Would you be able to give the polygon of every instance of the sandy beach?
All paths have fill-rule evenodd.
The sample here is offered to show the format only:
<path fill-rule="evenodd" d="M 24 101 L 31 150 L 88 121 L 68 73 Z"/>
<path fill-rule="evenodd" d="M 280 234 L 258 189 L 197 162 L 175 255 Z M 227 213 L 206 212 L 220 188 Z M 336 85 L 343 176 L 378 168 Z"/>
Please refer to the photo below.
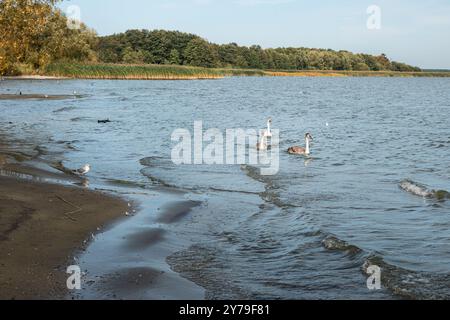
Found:
<path fill-rule="evenodd" d="M 126 193 L 117 195 L 111 191 L 97 191 L 96 187 L 86 188 L 89 180 L 75 175 L 57 162 L 52 164 L 30 161 L 29 155 L 9 143 L 6 147 L 0 143 L 0 253 L 0 300 L 30 300 L 103 299 L 204 299 L 204 290 L 172 271 L 166 261 L 167 257 L 185 246 L 178 238 L 163 228 L 184 218 L 199 202 L 183 201 L 183 193 L 157 189 L 129 198 Z M 66 286 L 67 267 L 74 264 L 83 267 L 82 290 L 69 291 Z M 137 215 L 138 211 L 151 214 L 152 218 L 145 214 Z M 140 256 L 141 263 L 136 263 L 136 256 Z"/>
<path fill-rule="evenodd" d="M 66 267 L 70 265 L 74 255 L 88 243 L 88 239 L 104 225 L 119 217 L 123 217 L 128 207 L 127 202 L 119 198 L 81 188 L 23 180 L 19 178 L 0 176 L 0 253 L 0 281 L 1 285 L 0 299 L 64 299 L 68 293 L 66 286 Z M 8 156 L 0 154 L 0 169 L 10 172 L 17 172 L 17 176 L 32 172 L 44 175 L 46 171 L 24 167 L 19 164 L 8 164 Z"/>

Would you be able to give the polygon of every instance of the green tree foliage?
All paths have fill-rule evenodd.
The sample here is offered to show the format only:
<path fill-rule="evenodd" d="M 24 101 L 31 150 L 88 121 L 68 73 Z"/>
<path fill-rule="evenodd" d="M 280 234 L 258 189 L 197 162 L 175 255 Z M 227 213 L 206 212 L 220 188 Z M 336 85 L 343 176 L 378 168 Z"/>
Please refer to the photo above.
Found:
<path fill-rule="evenodd" d="M 215 47 L 206 41 L 199 38 L 195 38 L 189 42 L 184 52 L 184 56 L 185 62 L 188 65 L 204 67 L 215 67 L 219 65 L 219 59 L 218 54 Z"/>
<path fill-rule="evenodd" d="M 124 63 L 133 64 L 138 64 L 149 63 L 153 62 L 153 57 L 147 52 L 143 50 L 134 50 L 130 47 L 128 47 L 124 49 L 123 53 L 122 60 Z"/>
<path fill-rule="evenodd" d="M 125 49 L 130 48 L 135 51 L 143 51 L 147 53 L 147 63 L 164 64 L 172 60 L 174 54 L 173 50 L 177 50 L 179 57 L 179 64 L 185 64 L 183 54 L 189 42 L 198 37 L 194 35 L 185 33 L 160 30 L 149 31 L 147 30 L 129 30 L 127 32 L 104 37 L 100 37 L 96 49 L 98 53 L 100 60 L 104 62 L 115 63 L 124 62 L 123 58 L 125 54 Z"/>
<path fill-rule="evenodd" d="M 211 67 L 269 69 L 290 70 L 332 70 L 379 71 L 387 70 L 398 71 L 420 71 L 420 69 L 400 63 L 390 61 L 384 53 L 378 56 L 363 54 L 356 54 L 346 51 L 336 51 L 328 49 L 288 48 L 264 49 L 257 45 L 249 47 L 240 46 L 235 43 L 220 45 L 211 43 L 195 35 L 176 31 L 152 30 L 130 30 L 124 33 L 100 38 L 97 49 L 99 57 L 103 62 L 127 62 L 129 58 L 128 47 L 137 52 L 143 51 L 148 53 L 152 59 L 146 59 L 157 64 L 173 64 Z"/>
<path fill-rule="evenodd" d="M 169 59 L 168 60 L 166 64 L 179 65 L 181 64 L 181 60 L 180 55 L 177 49 L 172 49 L 170 53 Z"/>
<path fill-rule="evenodd" d="M 248 47 L 233 43 L 221 45 L 212 43 L 193 34 L 161 30 L 129 30 L 123 33 L 98 38 L 94 32 L 81 23 L 81 28 L 75 29 L 67 27 L 67 18 L 54 6 L 59 0 L 0 0 L 0 75 L 16 73 L 19 66 L 29 69 L 42 69 L 54 61 L 78 61 L 82 62 L 99 60 L 108 63 L 189 65 L 203 67 L 213 67 L 290 70 L 367 70 L 420 71 L 420 69 L 398 62 L 392 62 L 383 54 L 376 56 L 365 54 L 354 54 L 347 51 L 301 48 L 274 48 L 264 49 L 256 45 Z"/>
<path fill-rule="evenodd" d="M 408 72 L 414 72 L 421 71 L 421 69 L 416 67 L 413 67 L 404 63 L 397 62 L 393 61 L 392 63 L 391 61 L 392 69 L 393 71 Z"/>

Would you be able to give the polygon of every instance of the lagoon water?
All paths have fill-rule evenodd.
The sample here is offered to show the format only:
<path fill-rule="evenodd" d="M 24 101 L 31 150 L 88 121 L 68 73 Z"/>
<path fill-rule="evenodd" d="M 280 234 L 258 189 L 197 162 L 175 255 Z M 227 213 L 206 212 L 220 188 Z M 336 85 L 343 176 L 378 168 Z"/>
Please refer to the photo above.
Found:
<path fill-rule="evenodd" d="M 62 100 L 22 100 L 0 101 L 0 131 L 36 152 L 40 161 L 54 162 L 61 160 L 66 167 L 75 168 L 89 162 L 94 169 L 88 176 L 94 186 L 105 189 L 127 188 L 125 194 L 138 196 L 143 205 L 136 217 L 142 227 L 148 222 L 171 235 L 171 241 L 177 242 L 166 259 L 168 266 L 190 282 L 204 288 L 208 298 L 307 299 L 424 298 L 450 298 L 450 200 L 420 197 L 401 189 L 398 184 L 407 179 L 433 190 L 450 190 L 450 79 L 425 78 L 236 78 L 208 81 L 99 81 L 77 80 L 53 81 L 0 81 L 0 93 L 67 94 L 77 91 L 77 98 Z M 224 165 L 175 166 L 170 159 L 172 144 L 171 133 L 178 128 L 193 129 L 194 120 L 202 120 L 205 128 L 244 128 L 263 129 L 269 115 L 281 133 L 280 172 L 273 176 L 261 176 L 254 166 Z M 144 203 L 153 199 L 144 193 L 163 187 L 178 196 L 170 195 L 170 200 L 179 199 L 194 204 L 185 212 L 172 208 L 179 215 L 167 220 L 156 219 L 157 209 Z M 114 236 L 114 232 L 130 232 L 124 223 L 94 242 L 84 258 L 88 274 L 90 261 L 101 251 Z M 383 289 L 372 291 L 367 289 L 364 268 L 369 263 L 382 267 Z M 289 146 L 303 144 L 305 132 L 311 132 L 315 138 L 310 159 L 288 155 L 285 151 Z M 100 124 L 96 120 L 109 118 L 112 123 Z M 140 250 L 140 268 L 146 251 Z"/>

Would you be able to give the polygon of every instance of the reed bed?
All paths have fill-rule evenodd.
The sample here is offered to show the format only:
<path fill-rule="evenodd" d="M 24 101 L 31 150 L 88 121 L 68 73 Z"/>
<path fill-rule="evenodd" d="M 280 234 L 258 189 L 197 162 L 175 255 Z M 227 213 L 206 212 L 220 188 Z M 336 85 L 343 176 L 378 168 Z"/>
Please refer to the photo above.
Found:
<path fill-rule="evenodd" d="M 135 65 L 113 64 L 93 64 L 71 63 L 53 63 L 46 68 L 45 74 L 49 76 L 65 77 L 83 79 L 109 79 L 144 80 L 183 80 L 206 79 L 218 79 L 230 76 L 250 76 L 263 75 L 263 71 L 251 70 L 229 69 L 218 69 L 195 67 L 168 65 Z"/>
<path fill-rule="evenodd" d="M 266 76 L 281 77 L 344 77 L 347 75 L 343 74 L 334 72 L 324 72 L 302 71 L 294 71 L 290 72 L 280 71 L 265 71 Z"/>
<path fill-rule="evenodd" d="M 350 77 L 450 77 L 450 72 L 430 72 L 426 71 L 420 72 L 409 72 L 387 71 L 361 71 L 339 70 L 313 70 L 291 71 L 282 71 L 272 70 L 270 71 L 265 71 L 265 74 L 269 76 L 294 77 L 323 77 L 321 76 L 330 77 L 341 77 L 345 76 Z"/>
<path fill-rule="evenodd" d="M 49 65 L 43 73 L 46 76 L 50 76 L 83 79 L 109 79 L 132 80 L 185 80 L 208 79 L 218 79 L 226 77 L 239 76 L 262 76 L 285 77 L 341 77 L 345 76 L 352 77 L 450 77 L 450 72 L 433 72 L 429 71 L 417 72 L 373 71 L 347 71 L 325 70 L 269 70 L 220 68 L 207 68 L 183 66 L 171 65 L 152 65 L 148 64 L 142 65 L 112 64 L 90 63 L 91 64 L 79 63 L 70 63 L 60 62 Z"/>

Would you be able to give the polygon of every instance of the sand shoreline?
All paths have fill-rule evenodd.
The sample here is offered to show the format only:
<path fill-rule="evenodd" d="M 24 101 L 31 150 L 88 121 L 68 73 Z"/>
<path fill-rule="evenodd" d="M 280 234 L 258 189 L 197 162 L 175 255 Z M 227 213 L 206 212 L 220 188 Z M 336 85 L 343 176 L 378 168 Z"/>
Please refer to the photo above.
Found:
<path fill-rule="evenodd" d="M 47 299 L 66 299 L 69 293 L 66 286 L 67 275 L 66 268 L 73 263 L 74 256 L 88 244 L 88 240 L 103 226 L 121 217 L 125 217 L 125 213 L 128 209 L 128 201 L 99 192 L 74 186 L 27 180 L 21 177 L 32 171 L 34 175 L 39 174 L 45 176 L 45 171 L 22 166 L 0 151 L 0 170 L 11 173 L 7 176 L 0 174 L 0 288 L 0 300 Z M 62 179 L 66 176 L 49 172 L 48 177 Z M 68 184 L 73 182 L 76 177 L 66 177 Z"/>
<path fill-rule="evenodd" d="M 5 80 L 62 80 L 71 79 L 67 77 L 52 76 L 32 75 L 22 75 L 18 76 L 3 76 L 2 79 Z"/>
<path fill-rule="evenodd" d="M 88 180 L 69 173 L 55 165 L 31 161 L 27 154 L 21 155 L 13 141 L 3 148 L 0 142 L 0 300 L 13 300 L 128 299 L 174 299 L 201 300 L 205 298 L 204 289 L 173 271 L 166 261 L 167 257 L 189 245 L 170 231 L 170 225 L 184 219 L 199 203 L 186 200 L 183 192 L 156 188 L 134 195 L 115 187 L 101 184 L 86 188 L 78 187 L 90 184 Z M 66 286 L 67 268 L 71 265 L 79 265 L 82 269 L 81 290 L 69 291 Z M 142 257 L 136 261 L 136 256 Z"/>

